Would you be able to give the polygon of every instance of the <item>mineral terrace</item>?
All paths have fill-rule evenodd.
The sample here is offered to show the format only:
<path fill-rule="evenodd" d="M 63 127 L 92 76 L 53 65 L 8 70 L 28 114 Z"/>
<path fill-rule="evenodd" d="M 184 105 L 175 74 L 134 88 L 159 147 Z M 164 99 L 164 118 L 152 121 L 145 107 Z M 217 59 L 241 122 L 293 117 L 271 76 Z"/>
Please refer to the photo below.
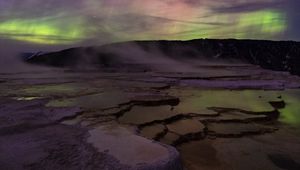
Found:
<path fill-rule="evenodd" d="M 146 170 L 188 170 L 251 169 L 282 169 L 293 170 L 300 169 L 300 138 L 299 134 L 300 118 L 299 114 L 300 110 L 300 78 L 285 72 L 270 71 L 250 64 L 199 65 L 198 70 L 192 72 L 140 71 L 131 72 L 105 71 L 76 71 L 69 69 L 52 69 L 45 71 L 37 71 L 17 73 L 0 73 L 0 169 L 57 169 Z"/>

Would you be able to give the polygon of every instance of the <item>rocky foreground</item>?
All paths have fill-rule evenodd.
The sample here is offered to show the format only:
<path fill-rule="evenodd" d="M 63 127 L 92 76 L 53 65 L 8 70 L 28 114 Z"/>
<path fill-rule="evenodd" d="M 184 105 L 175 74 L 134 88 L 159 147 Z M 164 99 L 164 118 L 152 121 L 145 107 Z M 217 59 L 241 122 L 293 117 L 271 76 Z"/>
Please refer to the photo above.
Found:
<path fill-rule="evenodd" d="M 93 70 L 82 72 L 65 69 L 55 69 L 45 72 L 36 72 L 0 74 L 0 111 L 0 169 L 123 169 L 158 170 L 206 169 L 299 169 L 300 165 L 299 109 L 300 93 L 300 78 L 284 72 L 276 72 L 262 69 L 256 66 L 246 64 L 238 65 L 213 65 L 199 66 L 198 71 L 192 72 L 101 72 Z"/>
<path fill-rule="evenodd" d="M 257 170 L 277 169 L 296 170 L 300 169 L 300 77 L 292 74 L 297 72 L 296 62 L 297 44 L 292 42 L 284 42 L 289 45 L 290 53 L 258 50 L 257 57 L 262 64 L 254 63 L 248 60 L 246 56 L 238 58 L 231 56 L 225 51 L 214 52 L 214 47 L 192 53 L 180 49 L 181 45 L 164 46 L 164 41 L 159 49 L 157 45 L 120 45 L 96 48 L 80 48 L 28 57 L 28 62 L 61 67 L 28 72 L 0 73 L 0 169 L 51 169 L 148 170 L 230 170 L 234 169 Z M 291 55 L 293 60 L 276 60 L 275 54 L 286 59 Z M 293 69 L 282 69 L 274 63 L 283 64 Z M 272 49 L 277 46 L 269 45 L 273 42 L 262 42 Z M 219 41 L 215 51 L 225 45 Z M 200 40 L 204 42 L 198 48 L 204 48 L 206 40 Z M 253 43 L 251 48 L 262 49 Z M 233 49 L 244 51 L 234 45 Z M 184 49 L 197 49 L 188 47 L 184 45 Z M 261 62 L 268 59 L 268 64 Z M 236 42 L 234 39 L 225 42 Z M 260 59 L 258 54 L 263 54 Z M 267 70 L 260 67 L 273 69 Z"/>

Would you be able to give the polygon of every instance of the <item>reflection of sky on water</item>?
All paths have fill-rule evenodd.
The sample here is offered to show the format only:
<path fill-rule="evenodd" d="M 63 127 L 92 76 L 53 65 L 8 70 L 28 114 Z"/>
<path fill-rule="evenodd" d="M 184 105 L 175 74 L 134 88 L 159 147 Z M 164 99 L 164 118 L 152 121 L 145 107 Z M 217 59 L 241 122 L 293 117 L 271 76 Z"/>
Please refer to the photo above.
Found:
<path fill-rule="evenodd" d="M 248 111 L 261 112 L 266 111 L 270 111 L 274 110 L 269 103 L 271 101 L 279 101 L 284 100 L 286 104 L 285 108 L 280 110 L 281 114 L 280 115 L 279 121 L 293 126 L 300 126 L 300 90 L 294 89 L 295 90 L 277 91 L 251 90 L 233 91 L 228 90 L 198 91 L 194 91 L 194 90 L 182 92 L 185 96 L 175 110 L 185 111 L 194 110 L 203 110 L 207 107 L 217 107 L 232 108 L 236 108 Z M 172 92 L 175 96 L 177 92 Z M 281 99 L 279 98 L 281 95 Z"/>
<path fill-rule="evenodd" d="M 279 121 L 285 124 L 300 127 L 300 90 L 296 89 L 292 90 L 278 91 L 250 90 L 194 90 L 196 89 L 186 90 L 170 89 L 169 94 L 173 96 L 180 96 L 180 101 L 179 105 L 175 106 L 172 114 L 185 113 L 209 113 L 206 108 L 212 107 L 235 108 L 255 112 L 271 111 L 275 109 L 268 103 L 271 101 L 279 101 L 283 100 L 286 104 L 285 108 L 278 110 L 281 112 Z M 96 95 L 83 95 L 82 97 L 72 98 L 61 100 L 51 100 L 47 105 L 60 106 L 82 106 L 88 108 L 92 108 L 96 106 L 101 108 L 109 105 L 116 106 L 120 103 L 125 103 L 130 99 L 124 98 L 120 98 L 120 92 L 110 92 L 108 93 L 100 93 Z M 29 97 L 19 97 L 18 100 L 26 100 L 39 99 L 39 96 L 48 96 L 54 93 L 58 95 L 60 94 L 69 93 L 75 94 L 82 90 L 83 86 L 76 86 L 76 84 L 63 84 L 65 85 L 42 86 L 38 86 L 30 88 L 26 88 L 21 91 L 25 96 L 31 96 Z M 149 113 L 149 108 L 145 108 Z M 136 114 L 140 115 L 140 110 Z M 38 95 L 37 99 L 34 95 Z M 148 115 L 153 115 L 152 113 Z"/>
<path fill-rule="evenodd" d="M 281 121 L 288 124 L 295 126 L 300 127 L 300 90 L 288 90 L 283 94 L 283 98 L 286 103 L 286 107 L 285 108 L 280 110 L 281 113 L 280 120 Z"/>

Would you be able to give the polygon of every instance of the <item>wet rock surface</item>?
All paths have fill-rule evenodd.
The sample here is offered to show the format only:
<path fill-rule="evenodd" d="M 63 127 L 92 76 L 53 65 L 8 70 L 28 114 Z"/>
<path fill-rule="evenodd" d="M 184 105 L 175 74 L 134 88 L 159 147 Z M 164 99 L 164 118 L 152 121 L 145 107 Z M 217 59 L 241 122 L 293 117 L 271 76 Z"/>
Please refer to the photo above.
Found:
<path fill-rule="evenodd" d="M 159 136 L 165 135 L 166 129 L 166 127 L 165 126 L 160 124 L 155 124 L 157 125 L 147 126 L 140 131 L 141 136 L 143 136 L 150 139 L 156 139 L 161 137 Z"/>
<path fill-rule="evenodd" d="M 1 112 L 0 143 L 1 154 L 0 155 L 0 168 L 3 169 L 108 169 L 114 168 L 119 169 L 130 169 L 124 165 L 121 165 L 118 160 L 108 154 L 97 152 L 95 150 L 92 146 L 85 142 L 87 135 L 87 130 L 82 128 L 63 125 L 59 122 L 64 118 L 68 118 L 75 117 L 78 113 L 78 109 L 67 108 L 57 109 L 42 108 L 41 103 L 36 101 L 22 101 L 20 102 L 10 101 L 3 107 L 1 107 Z M 39 106 L 36 105 L 38 102 Z"/>
<path fill-rule="evenodd" d="M 194 120 L 180 120 L 173 123 L 167 125 L 168 130 L 172 132 L 180 135 L 181 136 L 189 134 L 203 133 L 205 128 L 205 127 L 201 122 Z"/>
<path fill-rule="evenodd" d="M 57 69 L 47 72 L 40 72 L 0 74 L 0 109 L 0 169 L 106 169 L 111 170 L 120 169 L 132 169 L 145 170 L 160 169 L 164 170 L 199 169 L 289 169 L 298 168 L 300 160 L 299 156 L 300 145 L 299 131 L 300 125 L 299 107 L 300 95 L 300 79 L 288 73 L 278 72 L 262 69 L 252 65 L 231 65 L 218 63 L 218 65 L 199 65 L 199 69 L 192 72 L 179 72 L 143 71 L 127 72 L 91 70 L 87 72 L 65 69 Z"/>
<path fill-rule="evenodd" d="M 257 134 L 261 134 L 274 131 L 276 130 L 275 128 L 271 128 L 266 126 L 259 125 L 251 123 L 212 123 L 207 125 L 208 130 L 208 134 L 213 136 L 222 137 L 240 137 L 246 135 Z"/>
<path fill-rule="evenodd" d="M 87 141 L 97 148 L 98 151 L 106 153 L 113 156 L 119 160 L 123 164 L 128 165 L 132 169 L 180 169 L 181 165 L 179 158 L 179 154 L 175 148 L 165 145 L 160 144 L 146 139 L 131 133 L 130 131 L 123 127 L 113 126 L 106 126 L 102 127 L 98 127 L 90 131 L 89 130 L 90 136 Z"/>

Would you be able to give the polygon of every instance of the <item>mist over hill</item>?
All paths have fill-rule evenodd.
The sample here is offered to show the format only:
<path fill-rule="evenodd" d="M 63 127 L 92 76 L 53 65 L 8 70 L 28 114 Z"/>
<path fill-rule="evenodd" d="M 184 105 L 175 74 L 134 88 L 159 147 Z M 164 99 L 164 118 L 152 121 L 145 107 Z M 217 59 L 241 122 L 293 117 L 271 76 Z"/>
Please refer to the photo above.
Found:
<path fill-rule="evenodd" d="M 192 67 L 196 64 L 201 65 L 211 63 L 215 64 L 220 63 L 248 63 L 258 65 L 264 68 L 279 71 L 287 71 L 293 74 L 300 75 L 300 43 L 292 41 L 276 41 L 254 40 L 242 40 L 228 39 L 224 40 L 210 39 L 198 39 L 187 41 L 135 41 L 111 44 L 101 46 L 72 48 L 56 52 L 35 55 L 28 59 L 27 62 L 58 67 L 66 67 L 81 68 L 85 67 L 106 68 L 114 68 L 119 69 L 139 67 L 144 70 L 161 69 L 167 69 L 161 65 L 168 65 L 170 69 L 176 69 Z"/>

